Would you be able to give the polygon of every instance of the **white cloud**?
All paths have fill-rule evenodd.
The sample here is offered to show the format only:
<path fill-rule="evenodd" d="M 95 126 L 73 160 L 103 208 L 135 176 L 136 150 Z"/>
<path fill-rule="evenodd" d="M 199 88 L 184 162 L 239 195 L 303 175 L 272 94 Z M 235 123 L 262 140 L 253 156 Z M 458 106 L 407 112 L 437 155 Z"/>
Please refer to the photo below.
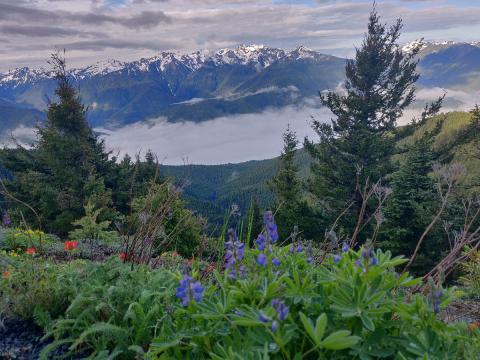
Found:
<path fill-rule="evenodd" d="M 265 111 L 259 114 L 238 115 L 218 118 L 200 123 L 187 122 L 177 123 L 169 123 L 162 119 L 157 119 L 148 123 L 139 123 L 115 130 L 95 129 L 101 133 L 105 133 L 105 139 L 108 147 L 121 154 L 127 153 L 132 154 L 150 149 L 156 153 L 160 159 L 165 158 L 164 164 L 181 164 L 185 161 L 194 164 L 214 164 L 270 158 L 280 155 L 282 147 L 282 134 L 289 123 L 296 132 L 299 138 L 314 135 L 310 126 L 311 116 L 327 121 L 331 118 L 327 111 L 311 108 L 286 107 L 282 109 Z"/>

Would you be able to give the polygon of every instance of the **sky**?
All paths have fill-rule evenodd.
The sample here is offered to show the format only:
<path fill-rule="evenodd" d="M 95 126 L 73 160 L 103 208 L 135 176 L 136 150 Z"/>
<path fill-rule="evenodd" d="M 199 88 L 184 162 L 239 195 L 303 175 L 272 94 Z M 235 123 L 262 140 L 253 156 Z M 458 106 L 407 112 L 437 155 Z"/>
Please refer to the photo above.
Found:
<path fill-rule="evenodd" d="M 327 53 L 340 56 L 351 56 L 355 45 L 360 43 L 373 0 L 0 0 L 0 72 L 22 66 L 40 67 L 45 66 L 50 53 L 56 49 L 66 49 L 70 66 L 77 67 L 108 59 L 131 60 L 151 56 L 160 51 L 171 50 L 186 52 L 201 49 L 215 49 L 253 43 L 289 49 L 302 45 Z M 377 0 L 378 9 L 384 20 L 390 22 L 399 17 L 403 18 L 405 27 L 402 41 L 406 42 L 422 37 L 428 40 L 447 40 L 468 41 L 479 40 L 480 26 L 480 0 Z"/>

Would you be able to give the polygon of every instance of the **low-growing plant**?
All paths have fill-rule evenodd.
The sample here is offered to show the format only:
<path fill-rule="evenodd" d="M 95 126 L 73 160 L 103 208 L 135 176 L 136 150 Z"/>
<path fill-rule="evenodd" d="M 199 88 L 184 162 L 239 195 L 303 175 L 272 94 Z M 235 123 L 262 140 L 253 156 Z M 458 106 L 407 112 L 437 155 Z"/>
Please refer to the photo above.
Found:
<path fill-rule="evenodd" d="M 0 238 L 0 249 L 9 250 L 20 249 L 24 250 L 29 248 L 42 249 L 55 243 L 55 239 L 51 236 L 39 230 L 34 230 L 28 229 L 26 230 L 18 228 L 8 228 L 5 232 L 2 238 Z"/>
<path fill-rule="evenodd" d="M 75 261 L 59 264 L 54 264 L 34 254 L 11 252 L 5 253 L 1 265 L 2 275 L 0 282 L 0 312 L 9 317 L 34 318 L 36 314 L 42 314 L 44 319 L 54 319 L 62 315 L 80 286 L 83 279 L 79 276 L 86 262 Z M 49 321 L 40 321 L 39 325 L 47 326 Z"/>

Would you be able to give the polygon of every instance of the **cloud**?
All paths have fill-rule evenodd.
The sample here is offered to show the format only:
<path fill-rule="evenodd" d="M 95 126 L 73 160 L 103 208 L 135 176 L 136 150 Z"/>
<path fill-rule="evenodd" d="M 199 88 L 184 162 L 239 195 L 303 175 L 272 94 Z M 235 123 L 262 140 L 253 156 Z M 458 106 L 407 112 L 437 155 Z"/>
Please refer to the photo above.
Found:
<path fill-rule="evenodd" d="M 343 57 L 352 55 L 355 44 L 361 41 L 372 4 L 372 0 L 302 1 L 286 0 L 80 0 L 75 1 L 59 0 L 25 0 L 18 2 L 0 0 L 0 34 L 8 35 L 11 42 L 1 50 L 9 54 L 0 56 L 0 71 L 20 65 L 44 64 L 49 52 L 58 45 L 74 51 L 68 55 L 73 66 L 80 66 L 108 58 L 118 58 L 122 60 L 133 60 L 143 56 L 152 56 L 156 51 L 173 49 L 187 51 L 203 48 L 216 48 L 236 46 L 240 43 L 258 43 L 290 49 L 302 44 L 312 48 Z M 424 36 L 433 40 L 454 40 L 464 35 L 464 40 L 473 40 L 480 29 L 480 8 L 468 5 L 465 1 L 430 1 L 380 0 L 378 4 L 378 9 L 384 20 L 390 22 L 401 15 L 405 21 L 405 35 L 402 40 L 407 41 Z M 38 37 L 46 38 L 41 44 L 36 41 Z M 104 43 L 104 39 L 110 39 L 111 47 Z"/>
<path fill-rule="evenodd" d="M 77 35 L 86 36 L 90 34 L 90 36 L 99 36 L 99 34 L 96 34 L 79 31 L 72 29 L 67 29 L 62 27 L 48 26 L 33 26 L 11 25 L 5 25 L 0 27 L 0 33 L 7 35 L 21 35 L 31 37 L 65 37 L 73 35 Z"/>
<path fill-rule="evenodd" d="M 186 122 L 176 123 L 169 123 L 162 119 L 155 119 L 148 123 L 135 124 L 115 130 L 95 129 L 103 134 L 108 148 L 123 154 L 127 153 L 132 154 L 150 149 L 156 153 L 159 158 L 165 158 L 164 164 L 181 164 L 186 161 L 193 164 L 214 164 L 245 161 L 255 159 L 263 159 L 278 156 L 282 148 L 282 133 L 289 123 L 301 140 L 306 135 L 314 135 L 310 125 L 310 116 L 313 115 L 320 119 L 327 121 L 330 117 L 326 111 L 312 108 L 305 108 L 287 107 L 279 110 L 270 110 L 257 114 L 239 115 L 219 118 L 201 123 Z"/>

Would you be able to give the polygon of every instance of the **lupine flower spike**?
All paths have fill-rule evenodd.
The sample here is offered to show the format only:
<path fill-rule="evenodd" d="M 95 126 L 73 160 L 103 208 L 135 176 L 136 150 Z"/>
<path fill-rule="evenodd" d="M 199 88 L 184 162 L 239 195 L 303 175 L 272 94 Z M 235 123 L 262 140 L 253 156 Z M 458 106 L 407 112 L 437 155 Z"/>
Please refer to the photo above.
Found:
<path fill-rule="evenodd" d="M 273 214 L 271 211 L 266 211 L 264 214 L 264 223 L 266 227 L 267 231 L 267 232 L 272 243 L 275 243 L 279 238 L 277 225 L 276 225 Z"/>
<path fill-rule="evenodd" d="M 193 278 L 186 273 L 182 279 L 181 279 L 178 288 L 177 286 L 176 297 L 182 300 L 182 305 L 186 307 L 191 303 L 192 299 L 197 303 L 202 301 L 203 297 L 204 289 L 199 281 L 193 282 Z"/>

